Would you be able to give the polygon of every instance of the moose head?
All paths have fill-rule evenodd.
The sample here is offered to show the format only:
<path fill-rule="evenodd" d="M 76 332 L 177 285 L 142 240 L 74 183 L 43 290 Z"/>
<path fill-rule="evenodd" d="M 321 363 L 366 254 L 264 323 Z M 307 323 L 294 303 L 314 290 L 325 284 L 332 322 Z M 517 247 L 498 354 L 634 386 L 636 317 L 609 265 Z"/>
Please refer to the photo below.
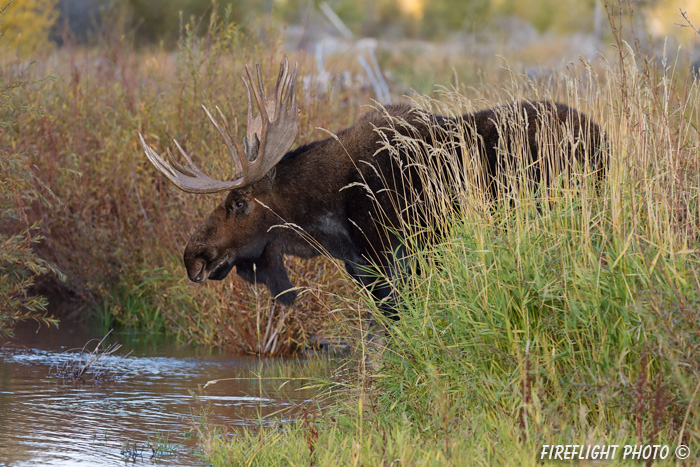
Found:
<path fill-rule="evenodd" d="M 271 208 L 275 203 L 275 167 L 290 149 L 298 134 L 298 111 L 296 99 L 297 65 L 290 74 L 288 61 L 286 57 L 281 64 L 275 88 L 271 95 L 266 94 L 259 65 L 256 65 L 257 84 L 253 79 L 250 69 L 246 66 L 246 76 L 242 77 L 248 96 L 247 129 L 242 146 L 220 110 L 216 108 L 220 121 L 203 106 L 206 115 L 220 134 L 232 158 L 237 174 L 231 181 L 214 179 L 205 174 L 175 140 L 175 144 L 185 161 L 184 165 L 169 157 L 163 157 L 146 144 L 143 136 L 139 134 L 141 143 L 150 162 L 176 186 L 186 192 L 200 194 L 228 191 L 228 195 L 192 235 L 185 249 L 184 262 L 190 280 L 200 283 L 208 279 L 223 280 L 236 265 L 239 275 L 250 282 L 263 282 L 283 304 L 291 304 L 296 297 L 284 267 L 282 252 L 272 245 L 271 227 L 279 222 L 279 218 Z M 254 105 L 258 114 L 254 116 Z"/>

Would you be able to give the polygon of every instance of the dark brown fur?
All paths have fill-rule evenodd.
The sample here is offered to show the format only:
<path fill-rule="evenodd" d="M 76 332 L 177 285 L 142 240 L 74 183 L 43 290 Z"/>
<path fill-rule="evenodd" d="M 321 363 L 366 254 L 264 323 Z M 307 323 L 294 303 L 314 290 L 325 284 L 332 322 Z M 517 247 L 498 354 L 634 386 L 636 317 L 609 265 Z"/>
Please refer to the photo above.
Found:
<path fill-rule="evenodd" d="M 527 145 L 534 161 L 538 157 L 537 127 L 545 117 L 570 128 L 580 143 L 588 145 L 590 154 L 601 154 L 603 142 L 598 126 L 576 111 L 564 105 L 546 102 L 516 104 L 465 115 L 459 121 L 414 110 L 407 106 L 390 106 L 383 111 L 369 111 L 351 127 L 338 133 L 337 137 L 314 142 L 290 152 L 266 177 L 249 187 L 230 191 L 225 199 L 191 237 L 184 254 L 184 261 L 191 281 L 201 282 L 207 279 L 222 280 L 236 265 L 238 274 L 249 282 L 264 283 L 282 304 L 291 305 L 297 296 L 283 264 L 283 254 L 309 258 L 325 253 L 344 261 L 349 274 L 370 290 L 388 315 L 394 313 L 390 284 L 366 271 L 371 268 L 387 278 L 400 274 L 401 241 L 385 226 L 398 224 L 396 197 L 391 194 L 411 192 L 405 197 L 399 196 L 399 210 L 421 193 L 419 177 L 410 177 L 411 187 L 404 186 L 407 179 L 400 175 L 396 158 L 380 145 L 377 129 L 389 126 L 386 114 L 411 122 L 412 129 L 396 126 L 398 132 L 432 143 L 435 128 L 458 124 L 464 126 L 475 142 L 480 141 L 479 155 L 486 161 L 490 189 L 495 196 L 498 174 L 505 161 L 498 157 L 499 138 L 510 138 L 497 131 L 497 123 L 505 113 L 518 112 L 526 125 Z M 562 156 L 565 167 L 574 158 L 570 145 Z M 594 169 L 602 169 L 601 156 L 590 162 Z M 527 176 L 536 180 L 544 177 L 535 168 Z M 411 156 L 404 151 L 399 151 L 403 163 Z M 508 147 L 513 141 L 499 141 Z"/>

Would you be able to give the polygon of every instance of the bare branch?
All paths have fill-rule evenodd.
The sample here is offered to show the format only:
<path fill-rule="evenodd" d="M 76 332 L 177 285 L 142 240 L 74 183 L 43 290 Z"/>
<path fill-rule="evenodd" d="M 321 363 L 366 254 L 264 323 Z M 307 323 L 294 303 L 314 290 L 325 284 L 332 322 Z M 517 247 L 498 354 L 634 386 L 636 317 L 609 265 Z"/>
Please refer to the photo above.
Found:
<path fill-rule="evenodd" d="M 696 28 L 690 20 L 688 16 L 686 11 L 679 9 L 681 15 L 687 24 L 676 23 L 676 25 L 682 28 L 692 28 L 696 33 L 700 34 L 700 30 L 698 30 L 697 26 Z"/>

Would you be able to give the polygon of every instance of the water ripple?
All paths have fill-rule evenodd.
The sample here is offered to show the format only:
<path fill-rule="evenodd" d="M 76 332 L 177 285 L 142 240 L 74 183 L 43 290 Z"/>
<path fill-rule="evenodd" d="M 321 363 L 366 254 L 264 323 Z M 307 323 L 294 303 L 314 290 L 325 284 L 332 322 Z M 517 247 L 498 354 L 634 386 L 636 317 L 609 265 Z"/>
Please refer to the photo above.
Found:
<path fill-rule="evenodd" d="M 81 348 L 85 340 L 76 339 L 74 344 L 64 342 L 51 348 L 50 342 L 41 341 L 25 344 L 28 348 L 0 348 L 0 466 L 67 466 L 71 465 L 110 466 L 124 466 L 125 457 L 122 452 L 127 444 L 133 452 L 133 442 L 147 462 L 153 452 L 147 447 L 156 437 L 167 438 L 174 455 L 157 459 L 159 465 L 203 465 L 196 453 L 196 439 L 186 435 L 206 410 L 209 423 L 230 426 L 250 425 L 266 415 L 292 406 L 310 398 L 310 391 L 295 391 L 293 384 L 287 385 L 288 392 L 280 399 L 266 396 L 275 393 L 280 381 L 269 382 L 250 380 L 231 381 L 244 369 L 256 364 L 256 360 L 219 355 L 189 353 L 181 347 L 173 348 L 177 357 L 161 355 L 168 350 L 150 348 L 137 355 L 108 355 L 100 359 L 96 371 L 109 370 L 116 380 L 100 383 L 67 380 L 56 376 L 55 368 L 77 360 L 80 351 L 66 351 L 70 345 Z M 201 394 L 199 388 L 212 379 L 224 379 Z"/>

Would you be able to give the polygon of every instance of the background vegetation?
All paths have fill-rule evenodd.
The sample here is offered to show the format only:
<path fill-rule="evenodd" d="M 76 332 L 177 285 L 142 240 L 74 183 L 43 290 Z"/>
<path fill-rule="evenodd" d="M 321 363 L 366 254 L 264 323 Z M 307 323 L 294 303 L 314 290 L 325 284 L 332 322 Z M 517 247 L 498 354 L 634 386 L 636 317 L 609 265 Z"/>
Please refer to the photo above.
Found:
<path fill-rule="evenodd" d="M 569 32 L 572 28 L 589 31 L 593 29 L 592 14 L 595 5 L 593 1 L 569 2 L 564 6 L 553 1 L 539 2 L 526 2 L 475 0 L 437 0 L 429 2 L 422 0 L 329 0 L 300 1 L 286 0 L 270 0 L 258 2 L 249 0 L 231 2 L 204 0 L 117 0 L 94 7 L 94 11 L 75 11 L 69 16 L 73 21 L 73 29 L 92 30 L 92 24 L 99 20 L 99 8 L 125 12 L 129 26 L 134 28 L 140 40 L 173 45 L 179 37 L 179 27 L 191 17 L 208 19 L 211 13 L 222 15 L 226 8 L 231 8 L 231 18 L 238 24 L 255 29 L 263 21 L 276 20 L 288 24 L 302 24 L 309 27 L 314 23 L 323 22 L 319 7 L 325 2 L 338 15 L 352 32 L 359 36 L 384 36 L 388 34 L 397 37 L 444 38 L 458 32 L 472 33 L 486 29 L 491 20 L 504 15 L 514 15 L 532 23 L 540 31 L 553 30 Z"/>
<path fill-rule="evenodd" d="M 565 42 L 557 31 L 594 30 L 595 3 L 577 2 L 577 9 L 553 8 L 551 2 L 388 2 L 344 2 L 329 2 L 356 36 L 381 32 L 400 38 L 376 52 L 395 99 L 410 93 L 416 105 L 450 115 L 525 98 L 555 98 L 582 110 L 602 124 L 609 141 L 610 169 L 601 186 L 581 177 L 573 187 L 563 182 L 547 193 L 510 192 L 499 206 L 486 205 L 474 190 L 457 193 L 462 211 L 446 211 L 438 181 L 432 207 L 445 238 L 427 249 L 408 243 L 423 273 L 399 285 L 405 308 L 399 323 L 388 323 L 387 345 L 359 340 L 359 366 L 353 377 L 334 381 L 342 391 L 342 401 L 282 429 L 249 430 L 225 436 L 205 426 L 203 444 L 213 465 L 285 463 L 291 465 L 474 464 L 535 464 L 541 444 L 689 444 L 696 460 L 700 446 L 699 287 L 700 152 L 698 84 L 688 66 L 689 56 L 669 48 L 654 55 L 658 43 L 642 28 L 651 11 L 668 14 L 661 2 L 632 13 L 625 5 L 609 7 L 608 42 L 595 60 L 576 59 L 556 68 L 542 63 Z M 44 295 L 62 302 L 71 298 L 69 314 L 88 317 L 105 328 L 117 325 L 249 353 L 279 355 L 302 349 L 311 334 L 351 336 L 371 303 L 363 299 L 331 260 L 288 261 L 294 282 L 306 289 L 296 307 L 281 309 L 272 304 L 267 293 L 234 279 L 199 287 L 188 283 L 179 257 L 190 233 L 220 199 L 181 193 L 155 172 L 138 148 L 137 131 L 163 151 L 174 136 L 210 171 L 231 172 L 214 129 L 204 124 L 200 104 L 217 105 L 242 123 L 245 98 L 237 78 L 245 65 L 260 61 L 268 77 L 284 54 L 300 62 L 301 144 L 352 124 L 376 95 L 356 62 L 357 49 L 325 57 L 328 74 L 309 49 L 287 50 L 280 26 L 286 21 L 306 21 L 306 32 L 321 22 L 293 2 L 214 4 L 183 0 L 171 9 L 157 10 L 154 2 L 110 3 L 111 21 L 83 36 L 66 29 L 49 3 L 17 1 L 4 10 L 1 46 L 0 221 L 0 332 L 8 332 L 19 318 L 47 319 Z M 450 47 L 449 35 L 493 28 L 502 15 L 521 16 L 541 35 L 529 49 L 510 42 Z M 398 40 L 406 36 L 445 39 L 441 46 Z"/>
<path fill-rule="evenodd" d="M 49 273 L 60 274 L 51 263 L 47 262 L 35 252 L 34 245 L 42 239 L 38 234 L 39 224 L 30 220 L 27 211 L 32 202 L 46 201 L 36 187 L 42 183 L 34 175 L 33 169 L 27 156 L 16 151 L 16 146 L 1 144 L 0 149 L 0 169 L 2 176 L 0 187 L 0 231 L 0 301 L 3 305 L 0 314 L 0 335 L 10 335 L 14 325 L 21 320 L 33 318 L 47 324 L 56 324 L 57 320 L 46 315 L 47 299 L 30 292 L 38 276 Z M 48 27 L 45 35 L 34 35 L 30 38 L 23 37 L 19 31 L 23 22 L 30 18 L 35 18 L 40 26 L 52 25 L 52 5 L 48 5 L 48 13 L 40 9 L 44 5 L 41 1 L 33 3 L 29 2 L 7 14 L 7 5 L 0 12 L 0 18 L 10 34 L 15 33 L 15 41 L 11 44 L 25 52 L 33 52 L 48 44 Z M 0 130 L 4 133 L 16 125 L 20 115 L 36 111 L 35 103 L 26 102 L 21 105 L 14 105 L 11 99 L 14 94 L 25 91 L 38 83 L 13 74 L 0 73 Z"/>
<path fill-rule="evenodd" d="M 40 52 L 45 52 L 52 48 L 51 33 L 59 14 L 57 7 L 58 0 L 21 0 L 23 1 L 4 2 L 0 5 L 2 21 L 2 47 L 13 49 L 26 56 L 31 56 Z"/>
<path fill-rule="evenodd" d="M 190 287 L 182 270 L 181 251 L 191 231 L 220 200 L 205 196 L 186 196 L 157 175 L 133 138 L 139 130 L 162 149 L 174 135 L 203 160 L 208 169 L 230 171 L 210 127 L 201 124 L 201 103 L 220 105 L 231 115 L 243 120 L 246 104 L 233 77 L 241 74 L 244 65 L 269 56 L 262 64 L 267 71 L 277 65 L 276 39 L 264 43 L 243 33 L 228 17 L 211 16 L 207 24 L 186 23 L 175 53 L 158 49 L 135 51 L 129 36 L 105 31 L 100 48 L 86 48 L 69 44 L 39 62 L 30 63 L 16 59 L 6 62 L 4 76 L 8 81 L 4 105 L 14 116 L 3 133 L 2 146 L 25 155 L 38 182 L 25 186 L 22 192 L 28 225 L 45 239 L 34 248 L 44 260 L 57 264 L 65 275 L 63 287 L 107 329 L 116 323 L 148 332 L 171 331 L 181 338 L 244 352 L 274 354 L 290 352 L 329 321 L 331 302 L 322 302 L 309 293 L 302 297 L 298 307 L 282 310 L 271 303 L 269 296 L 233 280 L 203 288 Z M 299 142 L 308 141 L 316 125 L 327 126 L 331 120 L 347 126 L 360 113 L 361 90 L 347 91 L 341 104 L 329 105 L 329 96 L 312 90 L 299 92 L 304 107 Z M 291 261 L 296 283 L 303 287 L 321 281 L 338 289 L 332 263 Z M 51 204 L 31 203 L 34 191 L 51 200 Z M 21 159 L 9 154 L 2 159 L 18 164 Z M 55 281 L 48 277 L 47 292 L 54 292 Z M 55 79 L 36 81 L 36 77 L 54 75 Z M 8 215 L 18 207 L 7 207 Z"/>

